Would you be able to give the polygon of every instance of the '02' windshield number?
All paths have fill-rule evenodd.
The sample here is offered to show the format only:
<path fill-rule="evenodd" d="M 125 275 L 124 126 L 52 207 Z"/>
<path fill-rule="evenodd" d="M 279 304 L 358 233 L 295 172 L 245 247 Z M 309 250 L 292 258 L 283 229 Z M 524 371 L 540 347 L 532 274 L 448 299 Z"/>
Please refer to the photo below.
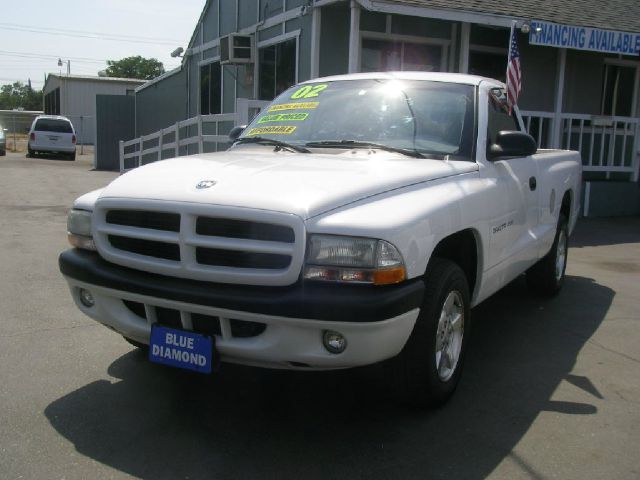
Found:
<path fill-rule="evenodd" d="M 328 84 L 320 84 L 316 85 L 306 85 L 300 88 L 291 95 L 290 99 L 296 99 L 317 97 L 320 93 L 328 87 Z"/>

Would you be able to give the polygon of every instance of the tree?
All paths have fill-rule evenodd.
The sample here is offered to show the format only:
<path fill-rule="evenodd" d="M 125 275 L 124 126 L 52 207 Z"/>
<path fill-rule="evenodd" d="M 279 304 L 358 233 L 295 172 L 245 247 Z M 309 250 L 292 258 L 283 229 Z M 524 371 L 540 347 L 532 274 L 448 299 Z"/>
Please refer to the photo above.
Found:
<path fill-rule="evenodd" d="M 130 56 L 117 61 L 111 60 L 107 61 L 108 68 L 106 70 L 107 76 L 111 77 L 132 78 L 148 80 L 152 79 L 164 73 L 165 71 L 163 63 L 154 58 L 145 58 L 141 56 Z"/>
<path fill-rule="evenodd" d="M 43 103 L 42 90 L 33 90 L 29 84 L 25 84 L 19 81 L 17 81 L 12 84 L 6 84 L 0 87 L 0 110 L 11 110 L 17 108 L 22 108 L 25 110 L 42 110 Z"/>

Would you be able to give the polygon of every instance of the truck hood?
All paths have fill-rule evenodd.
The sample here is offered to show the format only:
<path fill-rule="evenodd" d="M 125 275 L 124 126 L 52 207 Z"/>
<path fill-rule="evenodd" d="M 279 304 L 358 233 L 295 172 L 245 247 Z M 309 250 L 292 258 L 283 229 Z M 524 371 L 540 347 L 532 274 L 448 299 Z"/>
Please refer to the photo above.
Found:
<path fill-rule="evenodd" d="M 102 191 L 100 198 L 108 197 L 162 200 L 243 207 L 292 213 L 306 219 L 367 197 L 419 183 L 478 170 L 478 165 L 472 162 L 417 159 L 383 151 L 362 149 L 337 153 L 293 153 L 286 151 L 274 152 L 273 147 L 247 146 L 225 152 L 196 155 L 157 162 L 131 170 L 114 181 Z M 202 181 L 216 182 L 209 188 L 195 188 Z"/>

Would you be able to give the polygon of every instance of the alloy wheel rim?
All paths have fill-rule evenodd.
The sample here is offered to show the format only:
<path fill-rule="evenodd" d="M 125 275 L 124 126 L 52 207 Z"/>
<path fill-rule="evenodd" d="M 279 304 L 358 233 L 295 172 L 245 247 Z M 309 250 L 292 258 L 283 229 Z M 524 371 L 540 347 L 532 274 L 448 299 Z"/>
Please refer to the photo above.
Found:
<path fill-rule="evenodd" d="M 435 353 L 436 370 L 441 381 L 448 381 L 453 375 L 456 370 L 460 357 L 464 332 L 464 304 L 462 300 L 462 295 L 457 291 L 450 291 L 443 305 L 438 323 Z"/>

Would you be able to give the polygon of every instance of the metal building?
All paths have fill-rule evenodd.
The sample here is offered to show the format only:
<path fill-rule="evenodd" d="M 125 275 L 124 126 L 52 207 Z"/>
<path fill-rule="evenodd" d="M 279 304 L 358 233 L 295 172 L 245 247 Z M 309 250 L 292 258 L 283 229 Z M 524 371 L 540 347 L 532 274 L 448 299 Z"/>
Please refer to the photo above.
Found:
<path fill-rule="evenodd" d="M 94 144 L 96 137 L 96 95 L 100 94 L 121 95 L 133 95 L 135 88 L 143 84 L 144 80 L 134 79 L 91 76 L 53 74 L 48 75 L 43 89 L 44 99 L 44 114 L 63 115 L 69 118 L 73 124 L 78 137 L 78 143 L 87 144 Z"/>

